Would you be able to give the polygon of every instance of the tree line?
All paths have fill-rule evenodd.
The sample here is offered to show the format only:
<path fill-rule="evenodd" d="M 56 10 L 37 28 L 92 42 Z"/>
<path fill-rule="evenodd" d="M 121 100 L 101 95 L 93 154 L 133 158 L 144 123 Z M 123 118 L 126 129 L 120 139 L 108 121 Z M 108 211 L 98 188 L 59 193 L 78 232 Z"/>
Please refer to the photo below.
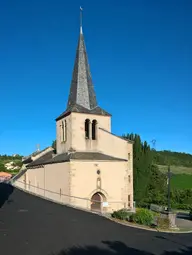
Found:
<path fill-rule="evenodd" d="M 150 204 L 167 205 L 167 175 L 159 171 L 157 163 L 157 152 L 153 149 L 151 149 L 149 144 L 146 141 L 142 142 L 140 136 L 137 134 L 127 134 L 122 136 L 128 139 L 134 141 L 133 150 L 133 168 L 134 190 L 134 199 L 136 202 L 137 206 L 148 207 Z M 173 189 L 171 191 L 171 203 L 173 208 L 184 209 L 189 209 L 192 204 L 192 189 L 183 190 Z"/>
<path fill-rule="evenodd" d="M 174 152 L 166 150 L 162 151 L 155 151 L 154 159 L 156 163 L 156 164 L 161 165 L 165 165 L 169 164 L 173 165 L 178 166 L 192 167 L 192 155 L 190 154 L 178 152 Z"/>

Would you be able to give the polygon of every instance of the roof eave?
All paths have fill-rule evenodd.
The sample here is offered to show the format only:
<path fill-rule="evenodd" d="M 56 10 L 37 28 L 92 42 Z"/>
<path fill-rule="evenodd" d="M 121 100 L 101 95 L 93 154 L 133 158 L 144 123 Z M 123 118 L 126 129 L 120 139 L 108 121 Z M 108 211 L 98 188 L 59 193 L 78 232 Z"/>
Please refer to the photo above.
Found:
<path fill-rule="evenodd" d="M 72 111 L 69 111 L 65 112 L 55 119 L 55 121 L 57 121 L 61 119 L 70 115 Z"/>

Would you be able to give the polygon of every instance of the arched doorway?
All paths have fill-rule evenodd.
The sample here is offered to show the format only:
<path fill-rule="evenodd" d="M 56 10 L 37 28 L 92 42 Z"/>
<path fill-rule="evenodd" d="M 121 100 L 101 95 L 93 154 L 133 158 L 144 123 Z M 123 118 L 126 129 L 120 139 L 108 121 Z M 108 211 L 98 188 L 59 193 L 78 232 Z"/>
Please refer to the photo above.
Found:
<path fill-rule="evenodd" d="M 105 196 L 101 193 L 100 192 L 96 192 L 91 198 L 91 210 L 97 212 L 101 212 L 102 210 L 102 202 L 105 201 L 106 201 L 106 200 Z"/>

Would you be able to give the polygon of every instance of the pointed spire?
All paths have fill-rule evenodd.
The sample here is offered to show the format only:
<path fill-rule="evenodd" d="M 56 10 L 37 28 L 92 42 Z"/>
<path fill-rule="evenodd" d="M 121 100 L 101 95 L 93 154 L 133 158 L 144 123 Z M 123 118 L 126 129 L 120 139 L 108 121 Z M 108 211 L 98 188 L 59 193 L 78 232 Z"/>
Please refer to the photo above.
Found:
<path fill-rule="evenodd" d="M 75 105 L 79 105 L 89 110 L 90 110 L 96 107 L 97 105 L 96 97 L 93 85 L 89 66 L 88 61 L 88 59 L 85 45 L 84 38 L 82 31 L 82 15 L 81 17 L 80 32 L 78 44 L 76 52 L 76 57 L 73 72 L 70 91 L 67 108 L 71 108 L 70 107 Z M 82 12 L 82 8 L 80 8 L 81 13 Z"/>

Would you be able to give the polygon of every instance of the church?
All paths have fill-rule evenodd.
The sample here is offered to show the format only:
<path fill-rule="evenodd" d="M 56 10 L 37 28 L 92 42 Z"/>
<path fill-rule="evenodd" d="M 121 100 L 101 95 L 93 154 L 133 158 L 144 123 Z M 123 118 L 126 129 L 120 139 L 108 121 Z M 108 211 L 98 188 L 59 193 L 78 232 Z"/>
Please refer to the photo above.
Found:
<path fill-rule="evenodd" d="M 111 132 L 111 114 L 98 105 L 95 90 L 92 81 L 82 27 L 81 25 L 70 89 L 65 111 L 56 118 L 56 150 L 50 147 L 24 158 L 24 168 L 15 180 L 14 185 L 22 189 L 42 197 L 47 198 L 53 201 L 84 209 L 103 213 L 110 212 L 124 208 L 133 210 L 133 142 L 116 135 Z"/>

